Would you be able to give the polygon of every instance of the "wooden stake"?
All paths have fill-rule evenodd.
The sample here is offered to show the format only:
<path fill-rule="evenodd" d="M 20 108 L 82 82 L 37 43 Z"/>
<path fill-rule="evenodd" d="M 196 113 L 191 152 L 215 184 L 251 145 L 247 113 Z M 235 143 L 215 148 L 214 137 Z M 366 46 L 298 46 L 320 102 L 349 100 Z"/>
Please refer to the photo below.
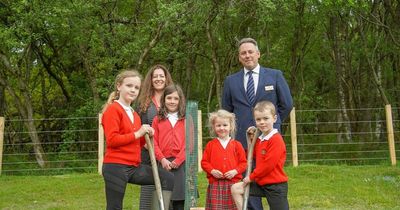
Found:
<path fill-rule="evenodd" d="M 394 133 L 393 128 L 392 113 L 391 106 L 392 105 L 388 104 L 386 105 L 385 106 L 386 120 L 387 130 L 388 140 L 390 156 L 391 160 L 391 163 L 394 167 L 396 164 L 396 154 L 394 140 Z"/>
<path fill-rule="evenodd" d="M 102 115 L 101 112 L 98 116 L 98 172 L 101 176 L 102 174 L 102 168 L 104 157 L 104 130 L 101 122 L 102 120 Z"/>
<path fill-rule="evenodd" d="M 259 134 L 258 129 L 257 129 L 255 133 L 252 135 L 254 135 L 252 139 L 249 138 L 248 133 L 246 136 L 248 145 L 247 156 L 247 162 L 246 177 L 250 175 L 252 168 L 253 153 L 255 144 Z M 247 210 L 247 206 L 249 195 L 250 184 L 247 184 L 244 190 L 242 210 Z"/>
<path fill-rule="evenodd" d="M 158 171 L 157 164 L 155 156 L 153 140 L 151 137 L 151 140 L 149 136 L 146 132 L 145 137 L 146 143 L 148 148 L 150 157 L 153 174 L 156 190 L 156 191 L 160 206 L 160 210 L 165 210 L 162 193 L 161 185 Z"/>
<path fill-rule="evenodd" d="M 5 119 L 4 117 L 0 117 L 0 176 L 2 172 L 2 162 L 3 152 L 4 136 Z"/>
<path fill-rule="evenodd" d="M 293 166 L 296 167 L 298 166 L 298 161 L 297 144 L 297 138 L 296 121 L 295 108 L 294 106 L 292 110 L 290 113 L 290 125 L 291 137 L 292 155 Z"/>

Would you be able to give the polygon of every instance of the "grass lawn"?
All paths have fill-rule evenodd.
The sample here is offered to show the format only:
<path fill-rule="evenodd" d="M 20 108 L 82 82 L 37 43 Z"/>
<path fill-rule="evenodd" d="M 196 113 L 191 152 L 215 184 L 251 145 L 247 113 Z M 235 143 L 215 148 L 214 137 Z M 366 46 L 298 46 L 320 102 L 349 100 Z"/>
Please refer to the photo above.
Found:
<path fill-rule="evenodd" d="M 291 209 L 383 209 L 400 209 L 400 166 L 395 167 L 383 165 L 377 166 L 331 166 L 303 165 L 296 168 L 286 167 L 289 178 L 289 203 Z M 39 210 L 52 209 L 69 209 L 92 210 L 105 209 L 105 202 L 104 185 L 102 177 L 97 174 L 70 174 L 55 176 L 0 176 L 0 209 L 5 210 L 18 209 L 35 209 Z M 134 185 L 128 185 L 124 201 L 124 209 L 138 209 L 139 187 Z M 199 173 L 199 189 L 200 193 L 199 206 L 204 206 L 207 183 L 204 173 Z M 265 209 L 269 209 L 264 198 Z"/>

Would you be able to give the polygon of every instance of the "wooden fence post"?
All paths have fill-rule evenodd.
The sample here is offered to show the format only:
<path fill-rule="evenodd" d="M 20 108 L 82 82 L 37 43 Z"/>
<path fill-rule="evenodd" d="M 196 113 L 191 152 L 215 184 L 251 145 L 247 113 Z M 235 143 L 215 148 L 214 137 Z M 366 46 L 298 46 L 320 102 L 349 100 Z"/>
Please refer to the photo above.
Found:
<path fill-rule="evenodd" d="M 0 117 L 0 176 L 2 172 L 2 164 L 3 150 L 4 138 L 4 134 L 5 118 L 4 117 Z"/>
<path fill-rule="evenodd" d="M 98 172 L 101 176 L 102 174 L 102 168 L 104 156 L 104 132 L 103 127 L 101 122 L 102 118 L 102 116 L 101 112 L 98 116 Z"/>
<path fill-rule="evenodd" d="M 388 104 L 386 105 L 385 106 L 386 120 L 387 130 L 388 140 L 391 163 L 393 166 L 396 165 L 396 157 L 394 139 L 393 124 L 392 117 L 392 113 L 391 106 L 392 105 Z"/>
<path fill-rule="evenodd" d="M 296 167 L 298 166 L 298 161 L 297 144 L 297 138 L 296 121 L 295 108 L 294 106 L 290 113 L 290 125 L 292 150 L 292 156 L 293 166 Z"/>
<path fill-rule="evenodd" d="M 202 172 L 201 162 L 202 156 L 202 151 L 203 153 L 202 146 L 202 111 L 200 110 L 198 110 L 198 128 L 198 172 Z"/>

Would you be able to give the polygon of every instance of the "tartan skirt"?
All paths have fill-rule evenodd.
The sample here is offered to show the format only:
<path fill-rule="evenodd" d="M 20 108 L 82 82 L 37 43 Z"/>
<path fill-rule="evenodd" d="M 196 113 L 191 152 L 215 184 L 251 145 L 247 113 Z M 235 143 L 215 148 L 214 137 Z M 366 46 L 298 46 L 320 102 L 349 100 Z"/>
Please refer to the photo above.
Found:
<path fill-rule="evenodd" d="M 233 200 L 231 193 L 231 186 L 236 182 L 234 182 L 230 180 L 222 179 L 224 180 L 219 180 L 213 183 L 208 185 L 207 191 L 206 206 L 205 210 L 237 210 L 237 208 Z"/>

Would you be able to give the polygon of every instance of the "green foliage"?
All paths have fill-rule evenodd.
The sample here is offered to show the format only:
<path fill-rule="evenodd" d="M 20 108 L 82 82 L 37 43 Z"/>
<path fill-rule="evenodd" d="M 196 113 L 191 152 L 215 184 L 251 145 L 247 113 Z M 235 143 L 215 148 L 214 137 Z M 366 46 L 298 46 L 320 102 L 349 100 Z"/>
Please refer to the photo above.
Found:
<path fill-rule="evenodd" d="M 0 2 L 0 78 L 7 82 L 0 83 L 7 93 L 0 100 L 6 102 L 6 119 L 12 119 L 16 116 L 28 117 L 25 110 L 32 110 L 32 118 L 95 117 L 111 91 L 115 75 L 124 68 L 137 68 L 144 76 L 149 67 L 157 63 L 165 64 L 172 73 L 174 80 L 182 86 L 189 99 L 199 101 L 199 107 L 204 113 L 218 109 L 222 83 L 226 76 L 241 69 L 237 57 L 237 41 L 244 37 L 253 37 L 258 41 L 261 52 L 260 65 L 282 70 L 290 86 L 294 99 L 296 110 L 333 108 L 346 109 L 369 107 L 382 107 L 384 95 L 394 108 L 399 106 L 400 73 L 399 42 L 400 27 L 397 14 L 398 2 L 311 0 L 288 1 L 276 0 L 236 1 L 183 1 L 173 0 L 168 2 L 159 0 L 141 1 L 69 1 L 7 0 Z M 83 128 L 91 124 L 73 120 L 69 123 L 52 121 L 38 123 L 38 131 L 49 128 L 57 130 Z M 68 143 L 80 140 L 86 141 L 93 138 L 92 134 L 76 134 L 68 131 L 59 137 L 67 144 L 62 147 L 50 150 L 70 150 Z M 302 116 L 302 120 L 319 121 L 338 119 L 338 115 L 320 115 L 316 113 Z M 349 120 L 375 120 L 379 118 L 371 113 L 362 115 L 349 112 Z M 54 142 L 56 137 L 40 135 L 42 142 Z M 322 128 L 312 127 L 303 129 L 307 132 Z M 339 83 L 344 91 L 339 95 Z M 336 50 L 340 59 L 334 57 Z M 377 76 L 377 81 L 373 78 L 374 72 Z M 378 86 L 384 90 L 379 93 Z M 332 129 L 327 125 L 326 130 Z"/>

